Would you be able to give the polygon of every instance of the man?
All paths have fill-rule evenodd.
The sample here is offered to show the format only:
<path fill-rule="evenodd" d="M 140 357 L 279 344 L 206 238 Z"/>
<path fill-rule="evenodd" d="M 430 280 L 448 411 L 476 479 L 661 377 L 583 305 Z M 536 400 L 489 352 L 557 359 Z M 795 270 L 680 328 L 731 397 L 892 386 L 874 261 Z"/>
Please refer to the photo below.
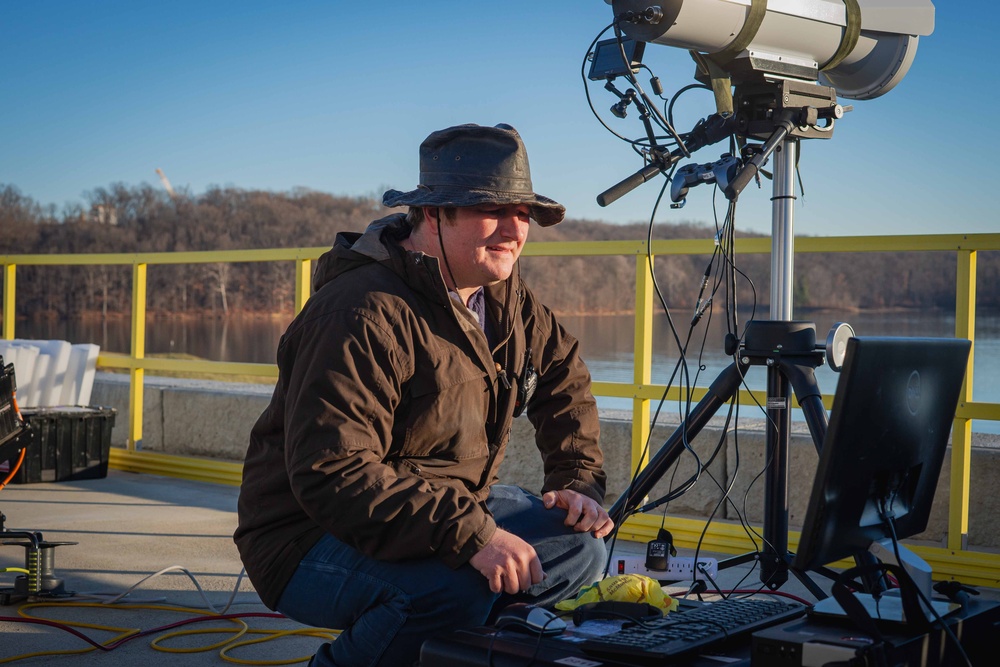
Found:
<path fill-rule="evenodd" d="M 577 344 L 520 279 L 516 267 L 532 219 L 545 226 L 561 222 L 565 208 L 533 192 L 525 147 L 513 127 L 465 125 L 434 132 L 420 146 L 420 186 L 411 192 L 388 191 L 382 200 L 388 207 L 409 206 L 409 212 L 374 221 L 364 234 L 339 233 L 333 248 L 319 260 L 314 279 L 315 293 L 281 338 L 277 353 L 279 376 L 272 401 L 253 428 L 246 457 L 235 540 L 249 576 L 265 604 L 305 624 L 344 630 L 337 640 L 320 648 L 311 665 L 410 665 L 417 659 L 421 643 L 436 632 L 482 624 L 500 608 L 518 600 L 550 606 L 600 577 L 606 556 L 603 539 L 614 526 L 601 504 L 605 489 L 596 405 Z M 542 498 L 496 482 L 513 420 L 523 409 L 534 426 L 545 474 Z"/>

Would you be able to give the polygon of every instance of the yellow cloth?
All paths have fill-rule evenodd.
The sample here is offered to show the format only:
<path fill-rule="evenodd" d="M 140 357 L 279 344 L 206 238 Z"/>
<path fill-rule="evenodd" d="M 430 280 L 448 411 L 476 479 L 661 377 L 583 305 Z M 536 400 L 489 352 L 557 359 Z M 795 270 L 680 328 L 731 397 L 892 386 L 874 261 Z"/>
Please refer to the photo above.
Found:
<path fill-rule="evenodd" d="M 666 613 L 677 610 L 678 601 L 665 594 L 658 582 L 646 576 L 637 574 L 623 574 L 608 577 L 593 585 L 581 589 L 576 598 L 562 601 L 555 605 L 556 609 L 563 611 L 571 611 L 584 604 L 602 601 L 620 601 L 645 602 L 660 608 Z"/>

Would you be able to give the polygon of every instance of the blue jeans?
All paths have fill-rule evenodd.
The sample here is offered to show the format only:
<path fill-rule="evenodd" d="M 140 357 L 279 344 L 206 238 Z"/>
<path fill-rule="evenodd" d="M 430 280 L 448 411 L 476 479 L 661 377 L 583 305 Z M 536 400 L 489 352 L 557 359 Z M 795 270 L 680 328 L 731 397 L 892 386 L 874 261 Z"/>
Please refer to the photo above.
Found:
<path fill-rule="evenodd" d="M 539 498 L 518 487 L 494 485 L 487 503 L 498 525 L 534 546 L 547 577 L 524 594 L 493 594 L 484 576 L 469 564 L 453 570 L 436 558 L 385 563 L 368 557 L 329 535 L 324 536 L 301 562 L 278 602 L 278 611 L 305 625 L 344 630 L 337 640 L 321 646 L 309 665 L 351 667 L 404 667 L 417 662 L 421 643 L 436 633 L 486 624 L 492 612 L 518 600 L 546 606 L 575 595 L 580 588 L 599 579 L 606 560 L 605 541 L 563 525 L 565 511 L 558 509 L 545 510 Z"/>

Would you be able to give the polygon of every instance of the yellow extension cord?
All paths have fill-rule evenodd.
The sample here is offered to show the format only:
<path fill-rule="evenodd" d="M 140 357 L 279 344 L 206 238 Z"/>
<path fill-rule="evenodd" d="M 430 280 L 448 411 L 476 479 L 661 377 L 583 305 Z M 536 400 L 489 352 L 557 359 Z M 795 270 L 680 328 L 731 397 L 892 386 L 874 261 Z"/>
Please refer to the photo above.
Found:
<path fill-rule="evenodd" d="M 218 619 L 235 623 L 239 626 L 233 629 L 215 628 L 184 630 L 166 633 L 153 639 L 150 645 L 154 650 L 171 653 L 195 653 L 219 649 L 219 656 L 227 662 L 248 665 L 282 665 L 308 661 L 312 655 L 284 660 L 260 661 L 248 660 L 232 657 L 228 653 L 238 648 L 292 636 L 309 636 L 334 641 L 341 631 L 306 628 L 291 630 L 252 630 L 242 619 Z M 19 615 L 27 619 L 49 621 L 66 626 L 118 633 L 101 645 L 108 646 L 142 631 L 135 628 L 122 628 L 75 621 L 55 621 L 27 613 L 28 609 L 66 607 L 114 609 L 138 609 L 176 612 L 208 617 L 219 616 L 219 614 L 196 609 L 164 605 L 81 603 L 72 602 L 52 603 L 41 603 L 23 604 L 18 611 Z M 207 646 L 191 648 L 173 648 L 161 645 L 167 640 L 187 635 L 229 633 L 231 637 Z M 97 650 L 93 645 L 86 648 L 28 653 L 1 659 L 0 664 L 36 657 L 81 654 Z M 243 635 L 265 635 L 264 637 L 237 642 Z"/>

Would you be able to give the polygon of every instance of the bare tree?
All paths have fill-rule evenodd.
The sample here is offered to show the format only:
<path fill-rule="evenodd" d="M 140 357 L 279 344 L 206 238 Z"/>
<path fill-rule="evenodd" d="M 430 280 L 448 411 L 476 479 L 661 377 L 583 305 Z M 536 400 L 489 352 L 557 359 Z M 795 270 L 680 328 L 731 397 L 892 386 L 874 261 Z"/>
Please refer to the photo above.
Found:
<path fill-rule="evenodd" d="M 227 263 L 214 263 L 206 265 L 206 274 L 213 282 L 215 291 L 219 296 L 224 318 L 229 316 L 229 310 L 227 296 L 227 285 L 231 271 L 231 264 Z"/>

